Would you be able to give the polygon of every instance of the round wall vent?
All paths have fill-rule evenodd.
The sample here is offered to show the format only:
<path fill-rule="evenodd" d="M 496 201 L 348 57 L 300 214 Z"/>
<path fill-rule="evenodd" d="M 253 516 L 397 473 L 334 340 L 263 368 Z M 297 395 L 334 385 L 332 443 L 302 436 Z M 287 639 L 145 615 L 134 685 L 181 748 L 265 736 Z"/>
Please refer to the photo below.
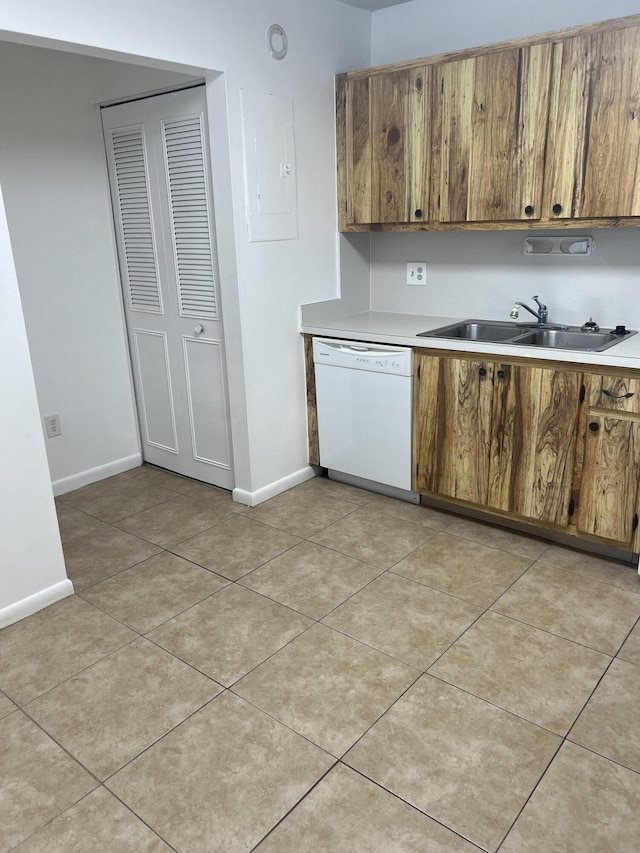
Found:
<path fill-rule="evenodd" d="M 286 56 L 288 47 L 287 37 L 283 27 L 277 24 L 272 24 L 268 29 L 266 38 L 268 50 L 273 58 L 277 60 L 281 60 Z"/>

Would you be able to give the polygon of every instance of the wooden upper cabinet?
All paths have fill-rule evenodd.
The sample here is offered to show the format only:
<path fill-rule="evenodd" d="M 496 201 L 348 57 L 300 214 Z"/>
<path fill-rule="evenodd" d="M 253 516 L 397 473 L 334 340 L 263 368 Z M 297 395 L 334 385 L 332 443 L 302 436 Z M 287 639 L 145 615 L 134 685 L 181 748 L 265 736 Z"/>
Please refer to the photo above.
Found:
<path fill-rule="evenodd" d="M 420 222 L 433 229 L 547 227 L 556 220 L 578 219 L 584 224 L 615 225 L 620 218 L 633 225 L 640 214 L 640 15 L 547 35 L 360 72 L 337 76 L 338 188 L 341 231 L 376 225 L 383 230 L 415 230 Z"/>
<path fill-rule="evenodd" d="M 338 172 L 339 222 L 341 230 L 348 225 L 367 223 L 371 222 L 372 166 L 370 99 L 370 78 L 360 78 L 347 82 L 345 74 L 337 79 L 336 95 L 337 101 L 337 150 Z"/>
<path fill-rule="evenodd" d="M 433 68 L 434 79 L 431 130 L 433 143 L 431 219 L 442 222 L 528 220 L 540 218 L 542 197 L 545 146 L 549 101 L 552 46 L 548 43 L 495 52 L 444 63 Z"/>
<path fill-rule="evenodd" d="M 640 216 L 640 26 L 605 31 L 564 40 L 554 45 L 554 64 L 544 196 L 544 217 L 549 218 L 596 218 Z"/>
<path fill-rule="evenodd" d="M 409 197 L 409 154 L 408 133 L 409 73 L 405 71 L 373 76 L 370 80 L 370 121 L 372 148 L 371 177 L 372 190 L 371 199 L 371 222 L 403 222 L 408 220 Z"/>
<path fill-rule="evenodd" d="M 349 225 L 422 221 L 428 201 L 430 158 L 428 99 L 430 68 L 413 68 L 396 72 L 381 73 L 349 80 L 343 75 L 338 78 L 337 93 L 338 123 L 338 175 L 341 224 Z"/>

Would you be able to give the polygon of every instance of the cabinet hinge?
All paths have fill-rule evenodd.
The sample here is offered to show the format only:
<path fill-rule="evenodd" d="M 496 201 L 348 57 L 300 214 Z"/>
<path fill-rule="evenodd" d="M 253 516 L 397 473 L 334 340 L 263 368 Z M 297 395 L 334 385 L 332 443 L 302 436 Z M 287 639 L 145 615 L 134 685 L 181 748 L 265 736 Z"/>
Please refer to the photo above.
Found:
<path fill-rule="evenodd" d="M 632 527 L 632 531 L 634 532 L 637 530 L 638 526 L 638 514 L 635 514 L 633 518 Z"/>
<path fill-rule="evenodd" d="M 571 499 L 569 504 L 568 511 L 568 515 L 572 517 L 575 511 L 575 504 L 573 499 Z"/>
<path fill-rule="evenodd" d="M 585 397 L 586 389 L 584 384 L 582 384 L 580 389 L 579 402 L 583 404 Z"/>

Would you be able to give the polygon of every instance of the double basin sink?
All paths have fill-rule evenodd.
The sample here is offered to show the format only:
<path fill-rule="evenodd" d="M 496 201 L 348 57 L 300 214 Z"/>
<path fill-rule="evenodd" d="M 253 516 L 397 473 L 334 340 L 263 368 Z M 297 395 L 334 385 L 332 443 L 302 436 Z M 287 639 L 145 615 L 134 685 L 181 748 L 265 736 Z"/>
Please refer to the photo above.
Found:
<path fill-rule="evenodd" d="M 601 352 L 638 333 L 630 330 L 623 331 L 602 329 L 595 331 L 582 330 L 580 327 L 562 326 L 554 324 L 524 324 L 496 321 L 483 321 L 474 319 L 456 323 L 430 331 L 419 333 L 418 337 L 440 338 L 454 340 L 462 340 L 546 348 L 597 352 Z"/>

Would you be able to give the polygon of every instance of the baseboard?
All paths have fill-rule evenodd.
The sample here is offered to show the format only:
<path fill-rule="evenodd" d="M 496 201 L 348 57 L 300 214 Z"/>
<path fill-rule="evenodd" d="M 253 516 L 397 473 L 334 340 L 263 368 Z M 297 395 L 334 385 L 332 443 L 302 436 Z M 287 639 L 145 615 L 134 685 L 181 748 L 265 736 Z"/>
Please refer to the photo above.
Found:
<path fill-rule="evenodd" d="M 253 492 L 248 491 L 237 488 L 233 489 L 233 500 L 248 506 L 255 506 L 316 476 L 316 471 L 309 465 L 304 468 Z"/>
<path fill-rule="evenodd" d="M 136 453 L 78 473 L 53 481 L 52 486 L 54 495 L 58 496 L 109 477 L 142 465 L 142 453 Z"/>
<path fill-rule="evenodd" d="M 73 583 L 67 579 L 57 583 L 0 610 L 0 629 L 5 627 L 26 617 L 61 599 L 74 594 Z"/>

